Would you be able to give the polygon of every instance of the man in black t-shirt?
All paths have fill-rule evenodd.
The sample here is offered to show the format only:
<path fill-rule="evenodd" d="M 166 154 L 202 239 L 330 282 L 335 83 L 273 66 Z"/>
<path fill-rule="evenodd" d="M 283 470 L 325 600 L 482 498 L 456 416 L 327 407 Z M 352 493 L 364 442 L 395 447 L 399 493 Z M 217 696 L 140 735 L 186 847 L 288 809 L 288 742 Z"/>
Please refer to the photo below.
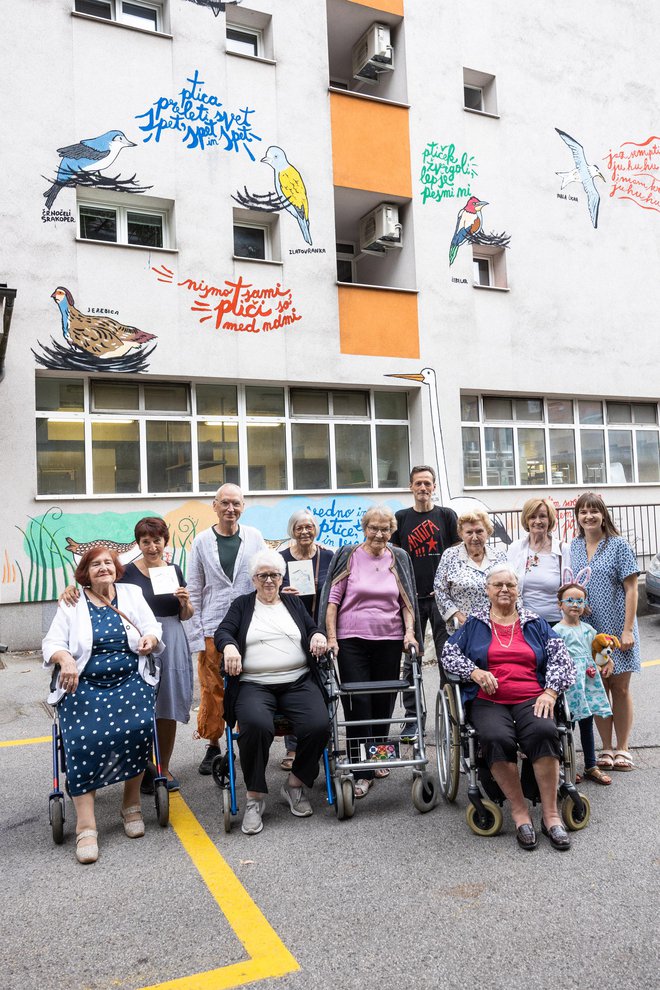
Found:
<path fill-rule="evenodd" d="M 434 469 L 427 465 L 417 465 L 410 471 L 410 488 L 414 498 L 414 506 L 408 509 L 400 510 L 396 513 L 397 529 L 391 537 L 391 542 L 407 551 L 412 559 L 423 635 L 430 620 L 434 642 L 439 663 L 443 646 L 447 639 L 445 624 L 438 610 L 433 589 L 434 578 L 441 556 L 445 549 L 459 542 L 456 513 L 451 509 L 434 505 L 433 496 L 436 486 L 436 477 Z M 410 661 L 406 658 L 402 677 L 412 684 L 412 671 Z M 406 716 L 414 715 L 414 700 L 405 696 Z M 413 731 L 413 726 L 407 726 L 401 737 L 408 738 Z"/>

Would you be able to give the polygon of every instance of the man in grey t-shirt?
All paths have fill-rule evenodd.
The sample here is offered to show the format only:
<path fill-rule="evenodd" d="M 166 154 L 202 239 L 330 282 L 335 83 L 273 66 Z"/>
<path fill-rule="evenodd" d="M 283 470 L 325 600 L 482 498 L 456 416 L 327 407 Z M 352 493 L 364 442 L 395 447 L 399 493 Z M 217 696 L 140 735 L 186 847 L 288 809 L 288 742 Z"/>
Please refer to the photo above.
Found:
<path fill-rule="evenodd" d="M 198 735 L 208 742 L 206 753 L 198 771 L 205 776 L 211 773 L 213 759 L 220 753 L 220 738 L 224 731 L 223 707 L 224 687 L 220 672 L 219 657 L 213 639 L 217 627 L 224 617 L 234 599 L 253 590 L 248 570 L 250 560 L 257 552 L 266 548 L 262 535 L 256 528 L 238 525 L 245 506 L 242 490 L 234 484 L 226 484 L 219 488 L 213 501 L 213 507 L 219 522 L 197 536 L 193 543 L 187 570 L 188 591 L 195 613 L 186 626 L 191 649 L 198 652 L 198 673 L 201 696 L 198 714 Z"/>

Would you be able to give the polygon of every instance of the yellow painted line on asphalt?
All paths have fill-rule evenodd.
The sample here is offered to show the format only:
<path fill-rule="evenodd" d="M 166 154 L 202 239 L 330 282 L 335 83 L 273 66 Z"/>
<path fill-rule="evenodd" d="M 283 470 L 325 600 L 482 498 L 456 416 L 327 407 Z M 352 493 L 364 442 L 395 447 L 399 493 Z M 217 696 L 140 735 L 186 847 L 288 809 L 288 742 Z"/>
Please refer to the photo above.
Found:
<path fill-rule="evenodd" d="M 224 859 L 180 794 L 170 794 L 170 822 L 183 846 L 249 957 L 246 961 L 141 988 L 141 990 L 225 990 L 263 979 L 282 976 L 300 968 L 298 963 L 266 919 Z"/>
<path fill-rule="evenodd" d="M 0 741 L 0 748 L 35 744 L 41 744 L 51 742 L 51 736 L 45 736 L 41 737 L 28 738 L 4 741 Z"/>
<path fill-rule="evenodd" d="M 180 794 L 174 792 L 170 797 L 170 824 L 232 929 L 246 951 L 248 958 L 244 961 L 141 988 L 141 990 L 226 990 L 268 978 L 274 978 L 299 970 L 299 965 L 233 872 Z M 1 741 L 0 747 L 17 746 L 51 742 L 50 736 Z"/>
<path fill-rule="evenodd" d="M 655 659 L 657 660 L 653 660 L 642 662 L 641 666 L 644 667 L 648 667 L 653 666 L 660 665 L 660 659 Z"/>

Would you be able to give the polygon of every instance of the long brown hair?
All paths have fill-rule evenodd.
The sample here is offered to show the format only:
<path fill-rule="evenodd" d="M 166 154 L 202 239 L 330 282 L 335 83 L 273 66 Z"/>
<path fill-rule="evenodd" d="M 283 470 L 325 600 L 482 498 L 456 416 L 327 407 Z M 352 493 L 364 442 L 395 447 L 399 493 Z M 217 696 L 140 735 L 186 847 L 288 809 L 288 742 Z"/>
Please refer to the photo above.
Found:
<path fill-rule="evenodd" d="M 617 529 L 603 500 L 599 495 L 591 492 L 587 492 L 579 496 L 574 507 L 574 513 L 579 535 L 584 538 L 584 530 L 579 521 L 578 515 L 580 510 L 584 508 L 589 508 L 594 509 L 602 515 L 603 519 L 603 529 L 607 537 L 616 536 L 621 536 Z"/>

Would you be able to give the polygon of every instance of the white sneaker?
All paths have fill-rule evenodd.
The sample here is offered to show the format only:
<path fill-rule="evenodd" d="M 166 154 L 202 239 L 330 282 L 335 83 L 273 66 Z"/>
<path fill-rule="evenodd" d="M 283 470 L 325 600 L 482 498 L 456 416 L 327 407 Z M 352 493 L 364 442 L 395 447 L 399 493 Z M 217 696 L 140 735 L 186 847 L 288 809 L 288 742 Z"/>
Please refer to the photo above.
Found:
<path fill-rule="evenodd" d="M 247 799 L 246 806 L 241 828 L 243 833 L 250 835 L 257 834 L 262 831 L 263 827 L 262 816 L 265 809 L 265 799 Z"/>
<path fill-rule="evenodd" d="M 281 796 L 286 800 L 290 807 L 292 814 L 297 817 L 307 817 L 313 814 L 311 805 L 304 792 L 303 787 L 292 787 L 286 784 L 281 787 Z"/>

